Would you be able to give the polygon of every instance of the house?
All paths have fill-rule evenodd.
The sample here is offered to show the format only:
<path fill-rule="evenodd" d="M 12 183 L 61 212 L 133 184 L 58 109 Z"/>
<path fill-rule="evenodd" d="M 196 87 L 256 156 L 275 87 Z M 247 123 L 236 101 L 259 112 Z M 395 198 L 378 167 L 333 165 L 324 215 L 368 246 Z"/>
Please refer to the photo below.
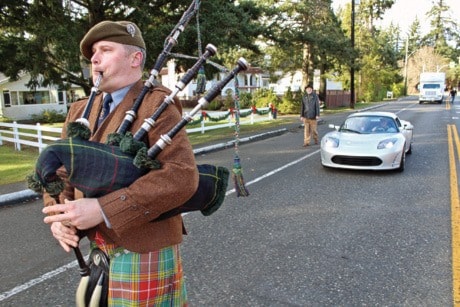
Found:
<path fill-rule="evenodd" d="M 283 95 L 284 93 L 288 91 L 289 87 L 293 92 L 300 90 L 302 85 L 303 76 L 302 72 L 299 70 L 294 73 L 288 73 L 284 74 L 280 72 L 275 73 L 279 78 L 276 83 L 273 83 L 269 84 L 269 88 L 273 90 L 275 94 L 279 95 Z"/>
<path fill-rule="evenodd" d="M 32 115 L 37 114 L 41 114 L 46 110 L 52 110 L 63 113 L 67 113 L 67 103 L 73 99 L 75 100 L 80 96 L 81 98 L 84 94 L 82 89 L 75 88 L 68 93 L 54 86 L 42 87 L 38 87 L 34 89 L 30 89 L 26 84 L 30 81 L 30 75 L 27 73 L 23 74 L 18 80 L 14 81 L 0 73 L 0 117 L 6 117 L 15 120 L 24 120 L 31 119 Z"/>
<path fill-rule="evenodd" d="M 67 92 L 56 87 L 51 86 L 47 87 L 38 87 L 32 90 L 26 86 L 30 79 L 30 75 L 26 73 L 18 81 L 12 81 L 7 77 L 0 73 L 0 117 L 6 117 L 15 120 L 24 120 L 31 119 L 32 115 L 37 114 L 41 114 L 46 110 L 52 110 L 66 114 L 68 104 L 85 96 L 83 89 L 79 88 L 74 88 Z M 268 77 L 260 68 L 254 67 L 249 67 L 246 71 L 240 72 L 237 77 L 240 92 L 253 92 L 260 88 L 268 87 Z M 181 73 L 176 73 L 176 65 L 174 59 L 167 62 L 167 67 L 162 69 L 160 73 L 160 77 L 161 83 L 173 91 L 177 82 L 185 72 Z M 197 85 L 196 77 L 181 91 L 177 94 L 178 98 L 188 99 L 195 96 Z M 207 80 L 205 87 L 207 91 L 215 84 L 227 76 L 228 72 L 220 72 L 211 80 Z M 231 80 L 221 91 L 221 96 L 233 95 L 235 90 L 235 81 Z"/>
<path fill-rule="evenodd" d="M 238 83 L 238 88 L 240 92 L 247 92 L 252 93 L 261 88 L 268 88 L 268 75 L 263 73 L 262 69 L 255 67 L 250 67 L 246 70 L 241 72 L 237 75 Z M 177 83 L 186 72 L 176 73 L 176 64 L 174 60 L 170 60 L 167 64 L 167 67 L 162 69 L 160 73 L 160 79 L 162 84 L 172 90 L 174 90 Z M 177 98 L 188 99 L 196 95 L 197 83 L 197 79 L 195 78 L 180 92 L 177 94 Z M 218 82 L 223 79 L 228 75 L 228 72 L 221 71 L 212 79 L 206 81 L 205 89 L 208 90 Z M 233 95 L 235 90 L 235 80 L 233 78 L 221 91 L 221 96 Z"/>
<path fill-rule="evenodd" d="M 277 81 L 277 82 L 269 84 L 269 88 L 273 90 L 277 95 L 284 95 L 289 88 L 293 93 L 300 90 L 304 90 L 300 87 L 302 87 L 303 75 L 302 71 L 298 70 L 293 73 L 288 73 L 284 74 L 281 72 L 274 73 L 280 78 Z M 343 90 L 341 82 L 328 79 L 326 79 L 326 90 Z M 319 91 L 319 80 L 313 83 L 315 90 Z"/>

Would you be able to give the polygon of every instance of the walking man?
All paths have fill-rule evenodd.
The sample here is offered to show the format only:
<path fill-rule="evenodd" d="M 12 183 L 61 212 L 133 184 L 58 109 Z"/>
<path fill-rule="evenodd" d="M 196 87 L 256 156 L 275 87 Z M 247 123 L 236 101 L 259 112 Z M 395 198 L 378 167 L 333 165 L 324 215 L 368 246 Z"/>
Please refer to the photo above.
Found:
<path fill-rule="evenodd" d="M 304 142 L 303 146 L 306 147 L 310 145 L 311 137 L 313 137 L 315 144 L 318 144 L 319 140 L 317 129 L 317 120 L 319 119 L 320 115 L 319 99 L 317 94 L 313 92 L 312 84 L 308 84 L 305 89 L 305 93 L 302 98 L 301 111 L 300 117 L 304 124 Z"/>
<path fill-rule="evenodd" d="M 452 105 L 454 102 L 455 98 L 457 91 L 456 92 L 455 88 L 452 87 L 450 91 L 451 101 Z"/>

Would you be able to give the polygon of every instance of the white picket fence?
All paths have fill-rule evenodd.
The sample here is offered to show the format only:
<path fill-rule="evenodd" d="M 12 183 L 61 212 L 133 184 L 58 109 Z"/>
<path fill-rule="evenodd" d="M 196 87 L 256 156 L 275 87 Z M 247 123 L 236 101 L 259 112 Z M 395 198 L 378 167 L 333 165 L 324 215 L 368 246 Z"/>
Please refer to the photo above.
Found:
<path fill-rule="evenodd" d="M 4 142 L 10 142 L 14 143 L 15 150 L 21 151 L 21 145 L 27 145 L 33 147 L 37 147 L 41 153 L 41 150 L 47 146 L 46 141 L 54 141 L 60 138 L 62 128 L 55 128 L 43 126 L 39 123 L 35 125 L 19 124 L 16 122 L 11 123 L 0 123 L 0 146 L 2 146 Z M 29 130 L 35 131 L 34 133 L 26 132 L 22 130 L 30 131 Z M 46 134 L 42 133 L 46 131 Z"/>
<path fill-rule="evenodd" d="M 19 124 L 17 122 L 9 123 L 0 123 L 0 146 L 2 146 L 4 142 L 9 142 L 13 143 L 16 150 L 21 151 L 21 145 L 25 145 L 38 148 L 40 153 L 49 143 L 59 139 L 63 128 L 55 128 L 43 126 L 39 123 L 35 125 Z M 235 126 L 234 118 L 230 117 L 228 119 L 228 123 L 215 125 L 209 125 L 209 122 L 205 120 L 202 121 L 200 127 L 194 128 L 186 129 L 187 133 L 195 133 L 197 132 L 204 133 L 209 130 L 227 128 Z M 248 117 L 240 118 L 240 125 L 254 124 L 254 123 L 273 119 L 270 111 L 267 115 L 262 115 L 252 114 Z M 214 117 L 219 116 L 219 114 L 224 114 L 227 112 L 212 112 Z M 268 110 L 268 108 L 262 108 L 259 110 Z"/>

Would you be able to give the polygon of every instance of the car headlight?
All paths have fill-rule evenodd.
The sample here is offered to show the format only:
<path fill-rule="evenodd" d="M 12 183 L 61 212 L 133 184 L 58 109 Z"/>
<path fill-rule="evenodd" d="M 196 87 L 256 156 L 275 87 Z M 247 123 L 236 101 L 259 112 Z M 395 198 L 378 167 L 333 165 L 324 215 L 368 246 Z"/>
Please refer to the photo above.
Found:
<path fill-rule="evenodd" d="M 383 140 L 378 144 L 377 149 L 389 149 L 393 147 L 396 143 L 399 140 L 396 138 L 389 138 L 391 139 L 387 139 Z"/>
<path fill-rule="evenodd" d="M 331 137 L 327 137 L 325 140 L 324 145 L 325 143 L 325 147 L 333 148 L 337 148 L 339 145 L 339 139 L 337 138 Z"/>

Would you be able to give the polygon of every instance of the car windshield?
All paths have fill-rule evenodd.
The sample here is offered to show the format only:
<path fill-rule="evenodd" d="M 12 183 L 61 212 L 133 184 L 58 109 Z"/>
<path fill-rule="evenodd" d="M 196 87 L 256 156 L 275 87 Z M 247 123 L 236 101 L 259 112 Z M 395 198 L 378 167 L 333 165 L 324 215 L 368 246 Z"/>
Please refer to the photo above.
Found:
<path fill-rule="evenodd" d="M 398 132 L 396 124 L 393 118 L 389 117 L 381 116 L 355 116 L 347 119 L 338 131 L 342 132 L 357 133 L 363 134 L 386 133 L 394 133 Z"/>
<path fill-rule="evenodd" d="M 423 84 L 423 89 L 438 89 L 440 88 L 440 84 Z"/>

